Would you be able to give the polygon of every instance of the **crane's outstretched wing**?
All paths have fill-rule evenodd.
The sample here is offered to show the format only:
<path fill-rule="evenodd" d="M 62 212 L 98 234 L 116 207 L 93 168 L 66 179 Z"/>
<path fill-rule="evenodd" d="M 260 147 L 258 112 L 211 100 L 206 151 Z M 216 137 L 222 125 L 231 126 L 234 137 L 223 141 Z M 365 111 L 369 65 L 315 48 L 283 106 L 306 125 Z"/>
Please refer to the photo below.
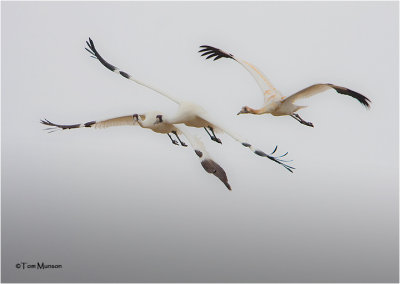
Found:
<path fill-rule="evenodd" d="M 214 125 L 219 129 L 225 133 L 230 136 L 235 140 L 239 142 L 243 146 L 250 149 L 251 151 L 257 155 L 264 157 L 266 157 L 271 160 L 279 164 L 292 173 L 295 168 L 286 164 L 288 162 L 292 162 L 291 161 L 280 159 L 285 156 L 289 153 L 287 151 L 284 155 L 277 156 L 272 156 L 276 151 L 278 146 L 276 146 L 274 150 L 269 154 L 267 154 L 261 150 L 255 147 L 244 139 L 238 135 L 227 129 L 229 128 L 222 126 L 218 123 L 215 122 L 215 119 L 211 118 L 209 115 L 205 114 L 199 114 L 200 117 L 205 120 Z"/>
<path fill-rule="evenodd" d="M 211 46 L 205 45 L 201 45 L 199 52 L 203 54 L 200 56 L 205 56 L 207 55 L 206 59 L 210 59 L 214 57 L 214 61 L 223 58 L 229 58 L 234 60 L 241 64 L 253 77 L 260 88 L 264 96 L 264 100 L 267 101 L 274 95 L 278 98 L 282 97 L 280 93 L 276 90 L 272 84 L 267 78 L 257 67 L 250 63 L 244 60 L 238 58 L 233 55 L 222 50 Z"/>
<path fill-rule="evenodd" d="M 96 49 L 92 39 L 89 38 L 89 41 L 86 41 L 87 45 L 90 48 L 84 48 L 92 55 L 90 56 L 98 60 L 99 60 L 100 63 L 108 69 L 126 78 L 135 82 L 136 83 L 153 90 L 154 91 L 164 96 L 178 104 L 181 102 L 179 100 L 152 86 L 136 79 L 129 74 L 123 71 L 109 63 L 100 55 Z"/>
<path fill-rule="evenodd" d="M 201 164 L 205 171 L 215 176 L 224 183 L 228 190 L 231 190 L 231 186 L 229 185 L 227 175 L 223 168 L 217 163 L 211 157 L 206 150 L 204 145 L 198 137 L 191 134 L 186 130 L 184 130 L 176 125 L 175 125 L 183 134 L 187 139 L 198 157 L 199 157 Z"/>
<path fill-rule="evenodd" d="M 128 125 L 132 126 L 137 125 L 137 122 L 132 115 L 128 115 L 130 116 L 123 116 L 100 121 L 92 121 L 80 124 L 65 125 L 57 124 L 53 123 L 46 119 L 40 120 L 41 123 L 48 126 L 52 126 L 50 128 L 44 129 L 50 131 L 48 132 L 53 132 L 57 130 L 64 130 L 69 129 L 90 127 L 97 128 L 106 128 L 110 127 Z M 140 116 L 144 117 L 143 115 Z"/>
<path fill-rule="evenodd" d="M 341 94 L 350 96 L 354 98 L 367 108 L 371 107 L 370 106 L 370 102 L 372 102 L 366 97 L 358 93 L 347 88 L 327 83 L 325 84 L 315 84 L 308 87 L 288 97 L 282 102 L 283 104 L 288 103 L 294 103 L 296 100 L 310 97 L 317 94 L 327 90 L 329 89 L 333 89 L 337 92 Z"/>

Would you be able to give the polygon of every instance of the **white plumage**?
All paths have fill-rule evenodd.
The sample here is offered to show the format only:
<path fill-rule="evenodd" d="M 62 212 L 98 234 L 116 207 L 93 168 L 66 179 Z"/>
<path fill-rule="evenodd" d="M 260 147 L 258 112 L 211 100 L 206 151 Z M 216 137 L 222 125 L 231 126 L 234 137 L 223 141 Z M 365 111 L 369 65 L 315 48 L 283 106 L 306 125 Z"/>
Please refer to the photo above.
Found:
<path fill-rule="evenodd" d="M 119 74 L 124 77 L 150 89 L 177 103 L 179 107 L 177 113 L 173 116 L 167 117 L 161 114 L 157 116 L 157 123 L 164 121 L 171 124 L 184 124 L 191 127 L 203 127 L 207 132 L 212 140 L 216 142 L 221 143 L 220 139 L 215 136 L 214 128 L 224 132 L 259 156 L 266 157 L 281 165 L 291 172 L 294 168 L 285 164 L 286 161 L 279 159 L 287 154 L 276 157 L 269 155 L 258 149 L 257 149 L 245 140 L 235 134 L 226 127 L 221 125 L 206 112 L 206 110 L 194 102 L 182 101 L 148 84 L 142 82 L 104 60 L 102 56 L 98 52 L 92 40 L 89 37 L 89 41 L 86 42 L 89 48 L 85 48 L 92 56 L 100 61 L 105 67 L 114 72 Z M 275 149 L 271 154 L 276 152 L 277 146 Z M 208 131 L 207 127 L 211 131 L 211 135 Z"/>
<path fill-rule="evenodd" d="M 244 67 L 251 75 L 255 80 L 261 91 L 264 97 L 264 104 L 261 108 L 255 109 L 248 106 L 244 106 L 237 115 L 249 113 L 257 115 L 269 113 L 275 116 L 283 116 L 288 115 L 305 125 L 313 127 L 313 123 L 304 121 L 296 112 L 306 106 L 300 106 L 293 104 L 300 99 L 307 98 L 330 89 L 332 89 L 341 94 L 350 96 L 358 100 L 363 105 L 368 108 L 370 101 L 368 98 L 358 93 L 347 88 L 328 83 L 320 84 L 315 84 L 304 89 L 288 97 L 283 96 L 280 91 L 277 90 L 263 73 L 254 65 L 231 54 L 214 47 L 203 45 L 200 51 L 203 57 L 207 55 L 206 60 L 214 57 L 214 61 L 224 57 L 229 58 L 234 60 Z"/>
<path fill-rule="evenodd" d="M 179 143 L 171 138 L 170 133 L 174 133 L 182 146 L 188 146 L 183 142 L 181 141 L 178 135 L 182 134 L 186 137 L 199 159 L 202 166 L 206 172 L 212 174 L 222 181 L 227 188 L 231 190 L 226 173 L 222 167 L 212 159 L 201 140 L 197 137 L 189 133 L 188 131 L 169 123 L 156 123 L 156 115 L 161 113 L 158 111 L 151 111 L 139 115 L 137 114 L 126 116 L 117 117 L 109 119 L 97 121 L 93 121 L 81 124 L 66 125 L 56 124 L 45 119 L 40 121 L 41 123 L 52 127 L 45 129 L 51 132 L 58 130 L 62 130 L 78 128 L 94 128 L 101 129 L 118 126 L 132 126 L 139 125 L 140 127 L 149 129 L 157 133 L 168 134 L 175 145 Z"/>

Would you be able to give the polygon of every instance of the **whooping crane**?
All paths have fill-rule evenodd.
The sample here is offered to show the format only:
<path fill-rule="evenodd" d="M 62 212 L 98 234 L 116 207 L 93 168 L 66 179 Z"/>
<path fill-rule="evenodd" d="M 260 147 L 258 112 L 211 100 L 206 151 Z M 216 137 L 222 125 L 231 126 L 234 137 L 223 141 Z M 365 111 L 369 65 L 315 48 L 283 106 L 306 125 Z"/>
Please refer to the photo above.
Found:
<path fill-rule="evenodd" d="M 258 109 L 254 109 L 244 105 L 238 114 L 244 114 L 249 113 L 257 115 L 269 113 L 275 116 L 280 116 L 289 115 L 301 123 L 307 126 L 313 127 L 312 123 L 303 120 L 296 112 L 307 106 L 300 106 L 293 104 L 296 100 L 310 97 L 329 89 L 333 89 L 337 92 L 341 94 L 350 96 L 356 99 L 367 108 L 369 108 L 370 99 L 358 93 L 347 88 L 328 83 L 322 84 L 314 84 L 288 97 L 283 96 L 272 84 L 262 72 L 253 65 L 246 61 L 238 58 L 231 54 L 214 47 L 206 45 L 201 45 L 199 52 L 208 59 L 215 57 L 214 61 L 224 57 L 232 59 L 241 64 L 254 78 L 261 90 L 264 96 L 264 106 Z"/>

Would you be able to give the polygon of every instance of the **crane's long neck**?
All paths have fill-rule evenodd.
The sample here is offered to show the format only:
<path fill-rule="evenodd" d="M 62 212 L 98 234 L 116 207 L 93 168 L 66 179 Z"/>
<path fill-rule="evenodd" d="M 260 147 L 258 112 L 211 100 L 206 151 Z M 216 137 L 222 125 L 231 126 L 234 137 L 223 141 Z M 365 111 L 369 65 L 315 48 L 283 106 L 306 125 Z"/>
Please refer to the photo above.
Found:
<path fill-rule="evenodd" d="M 255 109 L 248 106 L 244 106 L 238 114 L 253 114 L 258 115 L 266 113 L 269 113 L 267 106 L 263 106 L 263 107 L 259 109 Z"/>
<path fill-rule="evenodd" d="M 258 115 L 262 114 L 267 113 L 266 108 L 265 106 L 259 109 L 254 109 L 250 107 L 247 107 L 250 113 L 257 115 Z"/>

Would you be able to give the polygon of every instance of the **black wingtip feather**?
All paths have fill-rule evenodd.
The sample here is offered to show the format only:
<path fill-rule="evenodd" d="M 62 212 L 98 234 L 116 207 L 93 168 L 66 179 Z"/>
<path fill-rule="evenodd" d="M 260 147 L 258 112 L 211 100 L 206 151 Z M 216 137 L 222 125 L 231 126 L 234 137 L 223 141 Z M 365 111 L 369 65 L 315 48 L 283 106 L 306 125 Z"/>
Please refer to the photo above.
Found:
<path fill-rule="evenodd" d="M 85 48 L 88 52 L 94 56 L 96 55 L 92 52 L 92 51 L 85 47 Z"/>
<path fill-rule="evenodd" d="M 87 40 L 86 43 L 91 51 L 89 51 L 86 47 L 85 49 L 90 53 L 95 56 L 95 58 L 99 60 L 103 65 L 104 66 L 108 69 L 112 71 L 115 71 L 117 68 L 103 59 L 97 51 L 94 44 L 93 40 L 89 37 L 89 43 Z"/>
<path fill-rule="evenodd" d="M 202 53 L 201 56 L 210 55 L 205 59 L 209 59 L 215 56 L 214 61 L 219 59 L 223 57 L 228 58 L 234 59 L 233 55 L 225 52 L 217 48 L 210 46 L 206 45 L 202 45 L 201 44 L 200 49 L 198 52 Z"/>
<path fill-rule="evenodd" d="M 218 55 L 213 53 L 209 55 L 205 58 L 208 59 L 209 59 L 215 56 L 219 56 Z"/>
<path fill-rule="evenodd" d="M 89 36 L 89 41 L 92 48 L 95 48 L 94 44 L 91 38 Z"/>
<path fill-rule="evenodd" d="M 363 105 L 368 109 L 370 108 L 370 103 L 371 101 L 366 97 L 356 92 L 349 89 L 346 89 L 346 92 L 342 92 L 342 94 L 348 95 L 356 99 Z"/>
<path fill-rule="evenodd" d="M 214 52 L 212 51 L 206 51 L 208 52 L 204 52 L 204 53 L 200 55 L 202 56 L 209 55 L 207 54 L 211 54 Z"/>
<path fill-rule="evenodd" d="M 80 126 L 80 124 L 66 125 L 62 125 L 53 123 L 46 119 L 42 120 L 40 120 L 40 124 L 41 123 L 48 126 L 52 126 L 56 128 L 65 130 L 66 129 L 79 128 Z M 90 127 L 89 125 L 88 127 Z"/>
<path fill-rule="evenodd" d="M 206 48 L 204 49 L 202 49 L 198 51 L 199 53 L 202 52 L 209 50 Z"/>
<path fill-rule="evenodd" d="M 337 92 L 341 94 L 350 96 L 356 99 L 364 106 L 368 109 L 370 108 L 370 103 L 371 103 L 370 99 L 359 93 L 347 88 L 338 86 L 331 84 L 326 84 L 328 85 L 337 91 Z"/>
<path fill-rule="evenodd" d="M 286 164 L 285 163 L 293 161 L 294 160 L 287 161 L 289 160 L 283 160 L 278 158 L 288 155 L 288 152 L 280 156 L 275 157 L 267 154 L 260 150 L 255 150 L 254 153 L 260 156 L 269 158 L 271 160 L 279 164 L 292 173 L 295 168 Z M 274 150 L 271 154 L 275 153 L 276 151 L 278 146 L 276 146 Z"/>

